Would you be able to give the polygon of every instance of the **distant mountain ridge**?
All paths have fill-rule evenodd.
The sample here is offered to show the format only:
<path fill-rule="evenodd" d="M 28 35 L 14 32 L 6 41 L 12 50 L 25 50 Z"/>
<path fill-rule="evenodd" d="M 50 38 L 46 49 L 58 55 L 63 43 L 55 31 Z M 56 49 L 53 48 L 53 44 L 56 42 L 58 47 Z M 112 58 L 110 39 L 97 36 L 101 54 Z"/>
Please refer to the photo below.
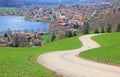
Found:
<path fill-rule="evenodd" d="M 13 7 L 25 5 L 38 4 L 65 4 L 72 3 L 70 4 L 81 3 L 93 3 L 104 2 L 102 1 L 106 2 L 110 2 L 114 0 L 0 0 L 0 6 L 10 7 L 8 6 Z"/>
<path fill-rule="evenodd" d="M 13 0 L 12 0 L 0 0 L 0 6 L 9 6 L 7 7 L 17 5 Z M 14 4 L 15 5 L 13 5 L 13 4 Z"/>

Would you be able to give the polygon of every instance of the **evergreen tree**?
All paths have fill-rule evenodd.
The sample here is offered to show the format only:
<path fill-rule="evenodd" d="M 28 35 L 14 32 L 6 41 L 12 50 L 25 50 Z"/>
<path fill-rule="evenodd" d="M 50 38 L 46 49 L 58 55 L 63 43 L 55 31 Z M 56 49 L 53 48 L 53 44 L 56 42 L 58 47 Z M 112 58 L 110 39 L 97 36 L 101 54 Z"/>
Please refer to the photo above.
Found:
<path fill-rule="evenodd" d="M 97 28 L 94 33 L 97 34 L 99 33 L 99 30 Z"/>
<path fill-rule="evenodd" d="M 117 28 L 116 32 L 120 32 L 120 22 L 117 27 Z"/>
<path fill-rule="evenodd" d="M 112 31 L 112 28 L 110 24 L 109 24 L 106 31 L 109 33 L 113 32 Z"/>
<path fill-rule="evenodd" d="M 18 38 L 19 40 L 18 34 L 15 34 L 14 37 L 14 45 L 15 47 L 19 47 L 20 42 L 19 42 Z"/>
<path fill-rule="evenodd" d="M 101 33 L 105 33 L 105 30 L 103 26 L 101 29 Z"/>
<path fill-rule="evenodd" d="M 56 37 L 54 33 L 51 37 L 51 41 L 53 41 L 57 38 Z"/>
<path fill-rule="evenodd" d="M 74 26 L 74 29 L 77 29 L 81 26 L 77 23 L 72 25 Z"/>
<path fill-rule="evenodd" d="M 87 19 L 84 23 L 84 27 L 83 32 L 85 34 L 89 34 L 89 23 Z"/>
<path fill-rule="evenodd" d="M 8 37 L 8 35 L 5 31 L 4 37 Z"/>

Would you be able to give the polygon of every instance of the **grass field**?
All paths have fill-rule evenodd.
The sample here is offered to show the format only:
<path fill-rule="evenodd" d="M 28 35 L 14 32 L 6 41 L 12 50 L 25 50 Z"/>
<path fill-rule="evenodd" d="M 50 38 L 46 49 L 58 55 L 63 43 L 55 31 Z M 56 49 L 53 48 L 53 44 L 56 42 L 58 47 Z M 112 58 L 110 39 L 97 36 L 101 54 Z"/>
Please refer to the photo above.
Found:
<path fill-rule="evenodd" d="M 107 64 L 120 65 L 120 33 L 111 33 L 109 34 L 99 35 L 92 38 L 94 40 L 98 42 L 101 46 L 102 47 L 90 50 L 83 52 L 80 53 L 80 56 L 84 58 L 100 62 L 107 63 Z"/>
<path fill-rule="evenodd" d="M 54 73 L 52 71 L 48 70 L 37 63 L 36 60 L 39 55 L 44 53 L 47 52 L 59 50 L 66 50 L 79 48 L 81 45 L 80 41 L 78 40 L 78 36 L 76 37 L 74 37 L 61 40 L 50 43 L 45 45 L 46 46 L 39 47 L 23 48 L 14 48 L 0 47 L 0 77 L 53 77 L 54 75 Z"/>
<path fill-rule="evenodd" d="M 0 11 L 4 12 L 15 13 L 13 12 L 17 12 L 19 11 L 12 7 L 6 7 L 4 8 L 0 8 Z"/>
<path fill-rule="evenodd" d="M 54 8 L 55 9 L 59 7 L 55 5 L 48 5 L 47 8 L 50 9 Z"/>
<path fill-rule="evenodd" d="M 51 35 L 42 35 L 41 38 L 46 42 L 48 42 L 49 41 L 50 43 L 51 39 Z"/>

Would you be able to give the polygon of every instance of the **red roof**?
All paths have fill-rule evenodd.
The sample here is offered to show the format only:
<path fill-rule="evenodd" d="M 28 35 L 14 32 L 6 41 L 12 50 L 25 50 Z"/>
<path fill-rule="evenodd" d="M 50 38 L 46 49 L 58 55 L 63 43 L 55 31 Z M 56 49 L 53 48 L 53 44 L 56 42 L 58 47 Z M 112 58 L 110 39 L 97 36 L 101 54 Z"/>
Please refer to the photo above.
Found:
<path fill-rule="evenodd" d="M 61 19 L 59 19 L 58 18 L 57 23 L 63 23 L 65 21 Z"/>

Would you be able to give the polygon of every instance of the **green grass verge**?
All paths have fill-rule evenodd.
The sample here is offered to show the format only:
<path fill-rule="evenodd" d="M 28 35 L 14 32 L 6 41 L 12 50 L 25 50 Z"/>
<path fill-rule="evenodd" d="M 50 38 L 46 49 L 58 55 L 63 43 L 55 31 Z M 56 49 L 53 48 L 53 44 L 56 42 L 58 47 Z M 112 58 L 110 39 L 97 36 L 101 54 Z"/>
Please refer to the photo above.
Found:
<path fill-rule="evenodd" d="M 92 60 L 105 63 L 117 65 L 120 65 L 120 33 L 109 33 L 111 34 L 107 34 L 99 35 L 91 38 L 94 40 L 98 42 L 101 46 L 100 48 L 92 49 L 93 50 L 88 50 L 84 52 L 81 52 L 80 55 L 81 57 Z"/>
<path fill-rule="evenodd" d="M 23 48 L 14 48 L 0 47 L 0 77 L 53 77 L 54 75 L 54 73 L 52 71 L 48 70 L 42 66 L 38 64 L 36 60 L 39 55 L 44 53 L 47 52 L 61 50 L 66 50 L 79 48 L 81 45 L 80 41 L 78 40 L 78 36 L 76 37 L 74 37 L 61 40 L 50 43 L 45 45 L 46 46 L 39 47 Z"/>

